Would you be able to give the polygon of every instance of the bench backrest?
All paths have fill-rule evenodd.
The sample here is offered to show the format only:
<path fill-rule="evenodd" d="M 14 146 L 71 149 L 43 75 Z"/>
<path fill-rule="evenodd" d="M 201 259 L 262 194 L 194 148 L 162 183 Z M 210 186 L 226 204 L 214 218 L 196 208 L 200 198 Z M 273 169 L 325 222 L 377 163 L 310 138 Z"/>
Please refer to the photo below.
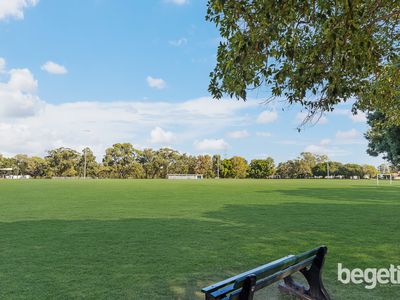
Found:
<path fill-rule="evenodd" d="M 321 268 L 323 263 L 323 258 L 327 251 L 326 246 L 322 246 L 297 255 L 290 255 L 253 269 L 211 285 L 202 289 L 202 292 L 206 294 L 206 299 L 224 300 L 245 299 L 250 299 L 242 295 L 247 294 L 246 289 L 251 288 L 252 293 L 275 282 L 285 278 L 298 271 L 302 271 L 316 263 L 320 260 L 322 254 Z"/>

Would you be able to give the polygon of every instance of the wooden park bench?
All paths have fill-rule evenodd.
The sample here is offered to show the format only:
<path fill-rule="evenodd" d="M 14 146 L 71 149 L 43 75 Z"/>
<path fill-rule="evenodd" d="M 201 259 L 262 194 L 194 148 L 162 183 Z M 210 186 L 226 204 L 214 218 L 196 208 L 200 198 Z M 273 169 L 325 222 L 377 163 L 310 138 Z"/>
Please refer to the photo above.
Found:
<path fill-rule="evenodd" d="M 283 279 L 283 283 L 278 286 L 280 290 L 295 296 L 301 299 L 316 300 L 329 300 L 330 298 L 323 285 L 321 273 L 327 251 L 327 246 L 322 246 L 298 255 L 290 255 L 248 271 L 206 287 L 202 289 L 206 300 L 252 300 L 255 292 L 271 284 Z M 291 276 L 294 273 L 298 271 L 303 274 L 308 283 L 309 289 L 295 282 Z"/>

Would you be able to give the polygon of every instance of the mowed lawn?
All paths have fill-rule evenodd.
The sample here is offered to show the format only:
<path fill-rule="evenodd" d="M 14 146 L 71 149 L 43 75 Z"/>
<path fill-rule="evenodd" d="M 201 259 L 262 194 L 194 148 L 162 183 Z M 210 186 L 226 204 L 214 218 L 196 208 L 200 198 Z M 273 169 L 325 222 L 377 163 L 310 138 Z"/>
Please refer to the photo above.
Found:
<path fill-rule="evenodd" d="M 0 299 L 202 299 L 201 287 L 288 254 L 301 252 L 325 243 L 329 249 L 324 274 L 325 284 L 333 299 L 400 299 L 400 285 L 379 286 L 373 290 L 366 290 L 363 285 L 343 285 L 337 281 L 337 265 L 340 261 L 347 268 L 366 267 L 388 268 L 390 264 L 400 265 L 400 182 L 390 185 L 385 181 L 378 187 L 374 181 L 284 180 L 214 180 L 192 181 L 141 180 L 36 180 L 18 181 L 0 180 Z M 273 286 L 270 291 L 273 298 L 280 297 Z"/>

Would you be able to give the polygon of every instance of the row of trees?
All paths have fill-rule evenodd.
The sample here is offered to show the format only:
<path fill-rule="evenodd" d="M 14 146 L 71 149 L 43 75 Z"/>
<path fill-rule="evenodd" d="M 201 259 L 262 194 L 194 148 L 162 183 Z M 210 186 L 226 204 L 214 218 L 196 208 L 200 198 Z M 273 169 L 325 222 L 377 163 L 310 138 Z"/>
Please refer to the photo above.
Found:
<path fill-rule="evenodd" d="M 118 143 L 107 149 L 101 163 L 97 162 L 92 150 L 90 148 L 86 148 L 79 152 L 73 149 L 63 147 L 48 151 L 47 155 L 43 158 L 35 156 L 30 158 L 27 155 L 19 154 L 11 158 L 4 157 L 0 155 L 0 168 L 13 168 L 12 175 L 29 175 L 36 178 L 61 177 L 78 177 L 107 178 L 165 178 L 168 173 L 191 174 L 204 174 L 205 177 L 215 177 L 217 166 L 220 161 L 218 156 L 213 157 L 206 155 L 193 156 L 185 154 L 181 154 L 177 151 L 169 148 L 164 148 L 157 150 L 150 149 L 140 150 L 136 149 L 129 143 Z"/>
<path fill-rule="evenodd" d="M 275 173 L 282 178 L 303 178 L 327 176 L 341 176 L 348 178 L 355 176 L 360 178 L 367 177 L 371 178 L 376 176 L 378 173 L 378 169 L 371 165 L 362 165 L 350 163 L 346 164 L 343 164 L 339 162 L 329 161 L 327 156 L 323 155 L 321 156 L 310 154 L 312 153 L 304 152 L 296 159 L 287 161 L 279 164 Z"/>
<path fill-rule="evenodd" d="M 175 150 L 168 148 L 162 148 L 157 150 L 149 149 L 140 150 L 136 149 L 129 143 L 118 143 L 107 149 L 101 163 L 97 162 L 91 148 L 85 148 L 81 153 L 69 148 L 60 148 L 48 151 L 47 155 L 43 158 L 35 156 L 31 157 L 20 154 L 10 158 L 0 156 L 0 168 L 12 168 L 15 175 L 29 175 L 35 178 L 68 177 L 115 178 L 166 178 L 167 174 L 202 174 L 207 178 L 269 178 L 273 176 L 284 178 L 305 178 L 328 175 L 328 169 L 331 176 L 341 175 L 347 177 L 355 176 L 364 177 L 364 176 L 373 177 L 379 172 L 374 166 L 353 164 L 342 164 L 338 162 L 329 161 L 326 155 L 315 155 L 305 151 L 296 159 L 280 163 L 276 166 L 274 160 L 270 157 L 263 159 L 254 159 L 248 163 L 245 158 L 238 156 L 223 159 L 218 155 L 202 155 L 194 156 L 186 154 L 182 154 Z"/>

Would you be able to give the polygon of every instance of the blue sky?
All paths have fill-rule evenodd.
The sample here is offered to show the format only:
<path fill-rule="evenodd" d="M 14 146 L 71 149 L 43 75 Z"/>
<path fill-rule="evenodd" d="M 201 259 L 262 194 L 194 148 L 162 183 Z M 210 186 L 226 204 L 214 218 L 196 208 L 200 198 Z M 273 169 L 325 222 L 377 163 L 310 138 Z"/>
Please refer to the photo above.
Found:
<path fill-rule="evenodd" d="M 304 116 L 299 107 L 284 108 L 280 102 L 266 106 L 260 94 L 254 94 L 247 103 L 226 99 L 219 101 L 213 100 L 207 91 L 209 74 L 214 65 L 219 36 L 215 26 L 205 21 L 206 1 L 164 0 L 144 1 L 112 0 L 5 0 L 0 9 L 0 152 L 6 155 L 25 153 L 32 155 L 43 155 L 50 148 L 65 146 L 79 150 L 86 146 L 92 147 L 100 160 L 105 148 L 117 142 L 130 142 L 139 148 L 169 146 L 189 154 L 220 153 L 224 156 L 241 155 L 249 159 L 271 156 L 278 162 L 294 158 L 302 151 L 326 154 L 334 161 L 380 164 L 381 159 L 369 157 L 365 151 L 367 145 L 363 135 L 367 128 L 363 113 L 352 117 L 349 104 L 340 106 L 337 110 L 322 117 L 317 124 L 305 127 L 299 134 L 296 129 Z"/>

